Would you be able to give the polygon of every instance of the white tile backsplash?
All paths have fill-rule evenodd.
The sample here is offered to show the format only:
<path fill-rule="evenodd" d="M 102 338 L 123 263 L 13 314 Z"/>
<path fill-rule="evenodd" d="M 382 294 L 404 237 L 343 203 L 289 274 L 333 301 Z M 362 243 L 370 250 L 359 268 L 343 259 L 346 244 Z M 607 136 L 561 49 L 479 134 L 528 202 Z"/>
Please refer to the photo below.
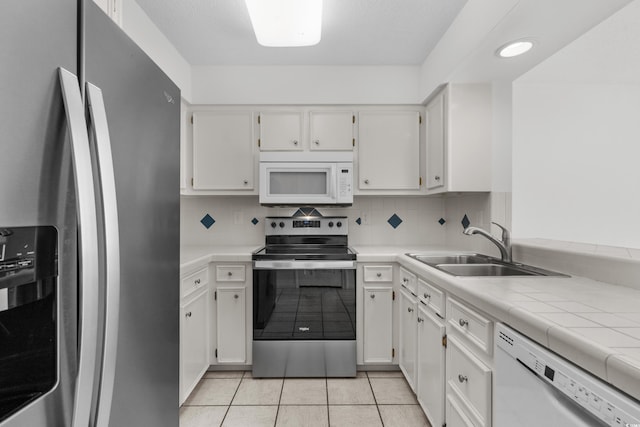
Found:
<path fill-rule="evenodd" d="M 442 197 L 387 197 L 355 196 L 352 207 L 328 208 L 317 208 L 324 215 L 348 216 L 349 240 L 351 245 L 446 245 L 446 240 L 448 220 L 445 215 L 445 203 Z M 240 196 L 236 197 L 220 196 L 202 197 L 181 197 L 181 245 L 259 245 L 264 242 L 265 216 L 291 216 L 298 208 L 275 208 L 263 207 L 259 205 L 257 196 Z M 207 214 L 214 218 L 215 222 L 208 230 L 199 221 Z M 403 220 L 395 230 L 387 221 L 394 213 Z M 444 217 L 447 221 L 443 227 L 438 220 Z M 253 217 L 259 221 L 256 226 L 251 223 Z M 363 220 L 361 226 L 356 223 L 358 217 Z"/>

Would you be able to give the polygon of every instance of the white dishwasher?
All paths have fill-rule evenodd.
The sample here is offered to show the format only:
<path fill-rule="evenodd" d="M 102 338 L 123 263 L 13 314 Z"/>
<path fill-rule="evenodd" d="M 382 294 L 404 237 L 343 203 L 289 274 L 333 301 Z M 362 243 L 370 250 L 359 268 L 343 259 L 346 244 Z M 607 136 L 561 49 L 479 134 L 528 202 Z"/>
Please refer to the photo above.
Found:
<path fill-rule="evenodd" d="M 640 403 L 522 335 L 502 324 L 498 324 L 496 330 L 494 409 L 494 427 L 563 426 L 579 427 L 591 426 L 640 427 Z"/>

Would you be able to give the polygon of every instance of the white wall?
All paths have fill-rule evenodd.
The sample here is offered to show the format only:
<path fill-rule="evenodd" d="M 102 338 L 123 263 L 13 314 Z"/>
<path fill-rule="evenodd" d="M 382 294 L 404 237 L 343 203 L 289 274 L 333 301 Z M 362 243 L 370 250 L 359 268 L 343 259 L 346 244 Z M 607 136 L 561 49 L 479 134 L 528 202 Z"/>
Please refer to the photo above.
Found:
<path fill-rule="evenodd" d="M 421 102 L 417 89 L 419 80 L 419 66 L 193 66 L 192 71 L 194 92 L 191 104 L 391 104 L 417 104 Z"/>
<path fill-rule="evenodd" d="M 604 245 L 640 248 L 640 233 L 636 230 L 640 215 L 640 169 L 637 164 L 640 157 L 640 51 L 637 47 L 640 39 L 640 0 L 636 0 L 514 83 L 513 106 L 513 226 L 516 237 L 535 237 Z"/>
<path fill-rule="evenodd" d="M 192 95 L 191 70 L 190 65 L 156 26 L 134 0 L 123 0 L 122 28 L 140 48 L 146 52 L 151 58 L 173 81 L 181 90 L 181 97 L 190 102 Z"/>
<path fill-rule="evenodd" d="M 443 198 L 397 197 L 363 197 L 355 196 L 352 208 L 318 208 L 325 215 L 348 216 L 349 238 L 350 245 L 444 245 L 448 222 L 443 226 L 438 221 L 445 216 Z M 260 245 L 264 243 L 265 216 L 289 216 L 295 212 L 296 208 L 271 208 L 259 206 L 257 197 L 245 196 L 232 197 L 215 196 L 211 197 L 181 197 L 181 245 Z M 199 222 L 208 213 L 216 221 L 211 228 L 207 229 Z M 402 223 L 394 229 L 387 221 L 394 213 L 402 219 Z M 254 226 L 251 221 L 254 217 L 260 221 Z M 355 221 L 359 218 L 363 219 L 360 226 Z"/>

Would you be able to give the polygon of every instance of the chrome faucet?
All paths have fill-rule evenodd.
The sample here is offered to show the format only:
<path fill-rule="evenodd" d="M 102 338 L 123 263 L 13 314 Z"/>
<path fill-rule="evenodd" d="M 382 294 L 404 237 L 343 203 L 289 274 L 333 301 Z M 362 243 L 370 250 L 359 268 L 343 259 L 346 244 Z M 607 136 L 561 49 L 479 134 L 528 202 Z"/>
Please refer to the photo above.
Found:
<path fill-rule="evenodd" d="M 501 258 L 503 262 L 512 263 L 512 251 L 510 233 L 506 228 L 495 222 L 491 222 L 502 230 L 502 241 L 498 240 L 492 236 L 489 232 L 477 227 L 468 227 L 464 229 L 463 234 L 468 235 L 480 234 L 488 239 L 493 243 L 499 248 L 501 254 Z"/>

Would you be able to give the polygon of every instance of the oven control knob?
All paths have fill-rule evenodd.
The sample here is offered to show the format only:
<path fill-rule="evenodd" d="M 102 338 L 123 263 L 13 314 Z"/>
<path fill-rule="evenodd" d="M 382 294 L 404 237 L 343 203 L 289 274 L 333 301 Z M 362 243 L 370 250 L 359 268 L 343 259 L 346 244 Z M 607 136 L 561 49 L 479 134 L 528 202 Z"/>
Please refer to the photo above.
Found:
<path fill-rule="evenodd" d="M 336 227 L 341 227 L 342 225 L 343 224 L 339 221 L 339 223 L 338 221 L 336 225 L 338 226 Z"/>
<path fill-rule="evenodd" d="M 333 222 L 329 222 L 328 225 L 331 229 L 334 225 L 334 223 Z"/>
<path fill-rule="evenodd" d="M 284 228 L 285 224 L 284 222 L 280 222 L 279 225 L 280 228 Z"/>
<path fill-rule="evenodd" d="M 276 226 L 276 222 L 271 222 L 271 224 L 270 224 L 272 228 L 275 228 Z"/>

